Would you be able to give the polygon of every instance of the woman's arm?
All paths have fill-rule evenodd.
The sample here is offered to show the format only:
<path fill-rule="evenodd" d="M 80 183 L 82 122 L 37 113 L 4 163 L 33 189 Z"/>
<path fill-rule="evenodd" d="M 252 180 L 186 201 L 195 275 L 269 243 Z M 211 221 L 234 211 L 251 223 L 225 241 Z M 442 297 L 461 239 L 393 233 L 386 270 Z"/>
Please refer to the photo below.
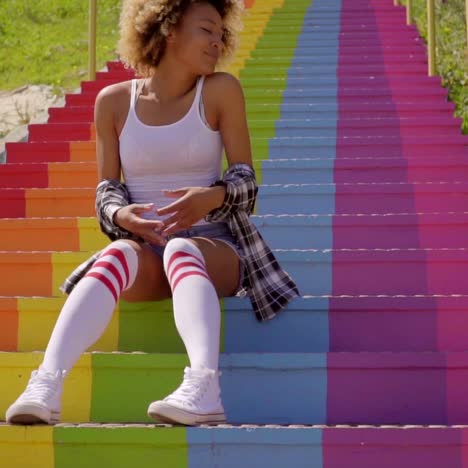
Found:
<path fill-rule="evenodd" d="M 120 181 L 120 174 L 121 170 L 119 152 L 119 141 L 115 123 L 116 119 L 116 104 L 119 100 L 119 93 L 121 94 L 123 88 L 116 86 L 111 86 L 105 88 L 99 92 L 95 101 L 94 118 L 96 133 L 96 154 L 97 162 L 98 180 L 108 179 Z"/>

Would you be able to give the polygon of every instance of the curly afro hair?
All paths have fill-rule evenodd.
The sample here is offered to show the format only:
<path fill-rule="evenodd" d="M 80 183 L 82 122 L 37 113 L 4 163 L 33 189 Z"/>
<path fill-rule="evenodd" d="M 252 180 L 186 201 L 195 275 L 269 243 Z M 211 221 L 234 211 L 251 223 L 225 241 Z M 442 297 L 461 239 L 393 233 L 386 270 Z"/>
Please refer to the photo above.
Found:
<path fill-rule="evenodd" d="M 224 30 L 223 39 L 224 46 L 217 67 L 225 66 L 232 58 L 237 47 L 238 34 L 242 29 L 242 17 L 245 11 L 243 0 L 123 0 L 120 22 L 120 39 L 118 45 L 118 52 L 122 61 L 129 67 L 133 68 L 141 77 L 151 76 L 161 59 L 165 49 L 167 36 L 171 27 L 177 25 L 191 4 L 196 3 L 207 3 L 213 6 L 219 13 L 223 21 Z"/>

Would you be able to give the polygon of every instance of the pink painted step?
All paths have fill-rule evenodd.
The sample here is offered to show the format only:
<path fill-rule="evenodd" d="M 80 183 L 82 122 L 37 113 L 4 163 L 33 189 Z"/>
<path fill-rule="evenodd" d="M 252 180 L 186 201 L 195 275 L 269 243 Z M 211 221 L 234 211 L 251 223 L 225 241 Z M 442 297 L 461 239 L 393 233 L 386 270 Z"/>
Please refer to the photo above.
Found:
<path fill-rule="evenodd" d="M 462 182 L 458 182 L 396 183 L 346 183 L 336 185 L 335 206 L 336 213 L 387 213 L 442 212 L 465 211 L 468 206 L 468 182 Z"/>
<path fill-rule="evenodd" d="M 466 351 L 468 340 L 468 296 L 426 296 L 380 296 L 330 297 L 328 301 L 328 319 L 330 334 L 329 350 L 335 352 L 379 352 L 386 351 L 401 352 Z M 310 306 L 310 313 L 318 313 L 318 304 L 314 307 Z M 312 304 L 319 299 L 311 297 L 304 300 Z"/>
<path fill-rule="evenodd" d="M 428 213 L 416 213 L 346 214 L 310 214 L 272 215 L 256 216 L 252 218 L 264 236 L 275 249 L 297 248 L 302 249 L 319 249 L 331 246 L 328 233 L 333 232 L 333 248 L 340 249 L 441 248 L 463 248 L 467 246 L 468 232 L 468 211 L 464 212 Z"/>
<path fill-rule="evenodd" d="M 359 424 L 466 424 L 468 420 L 468 408 L 466 404 L 466 395 L 468 391 L 468 352 L 402 353 L 367 353 L 327 353 L 327 424 L 361 423 Z"/>
<path fill-rule="evenodd" d="M 458 294 L 468 295 L 468 285 L 466 278 L 468 271 L 468 248 L 416 249 L 393 249 L 375 249 L 343 250 L 337 249 L 333 251 L 333 267 L 331 273 L 333 277 L 331 294 L 336 296 L 347 295 L 355 296 L 360 295 L 427 295 L 437 294 L 446 295 Z M 324 266 L 317 264 L 314 268 L 317 275 Z M 311 269 L 308 273 L 311 282 L 314 274 Z M 299 283 L 302 275 L 298 275 Z M 307 273 L 305 267 L 303 274 Z M 309 289 L 314 287 L 310 285 Z"/>

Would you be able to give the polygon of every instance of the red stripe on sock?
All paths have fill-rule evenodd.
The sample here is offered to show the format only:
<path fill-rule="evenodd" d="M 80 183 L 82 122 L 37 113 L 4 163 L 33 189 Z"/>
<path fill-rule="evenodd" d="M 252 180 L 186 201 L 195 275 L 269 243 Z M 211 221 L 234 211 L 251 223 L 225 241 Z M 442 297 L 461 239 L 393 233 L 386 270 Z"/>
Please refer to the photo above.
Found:
<path fill-rule="evenodd" d="M 196 276 L 200 276 L 204 277 L 210 281 L 211 281 L 207 274 L 199 270 L 190 270 L 192 271 L 185 272 L 178 276 L 171 288 L 173 293 L 174 293 L 175 290 L 179 282 L 186 277 L 191 275 Z"/>
<path fill-rule="evenodd" d="M 206 270 L 201 268 L 199 264 L 198 264 L 194 262 L 188 261 L 186 262 L 181 262 L 176 265 L 173 269 L 169 271 L 169 283 L 172 283 L 172 280 L 176 272 L 180 269 L 185 267 L 192 266 L 199 269 L 201 271 L 205 273 L 206 273 Z"/>
<path fill-rule="evenodd" d="M 101 273 L 90 270 L 84 277 L 92 277 L 100 281 L 106 286 L 113 296 L 115 300 L 116 303 L 118 299 L 118 296 L 113 284 L 112 283 L 106 276 Z"/>
<path fill-rule="evenodd" d="M 180 259 L 178 258 L 188 257 L 197 260 L 197 266 L 202 269 L 205 269 L 204 264 L 204 262 L 194 255 L 183 251 L 178 251 L 180 252 L 175 252 L 170 258 L 168 262 L 167 271 L 170 272 L 171 270 L 171 266 L 175 260 Z"/>
<path fill-rule="evenodd" d="M 120 292 L 122 291 L 123 287 L 123 280 L 121 275 L 120 272 L 116 266 L 108 261 L 104 260 L 98 260 L 93 264 L 92 268 L 98 267 L 102 267 L 109 271 L 109 272 L 113 274 L 119 284 Z"/>
<path fill-rule="evenodd" d="M 120 262 L 122 266 L 126 276 L 125 287 L 126 289 L 128 287 L 130 275 L 128 266 L 127 261 L 124 254 L 120 249 L 115 248 L 111 248 L 103 252 L 103 254 L 98 258 L 101 259 L 108 255 L 112 255 L 117 258 Z"/>

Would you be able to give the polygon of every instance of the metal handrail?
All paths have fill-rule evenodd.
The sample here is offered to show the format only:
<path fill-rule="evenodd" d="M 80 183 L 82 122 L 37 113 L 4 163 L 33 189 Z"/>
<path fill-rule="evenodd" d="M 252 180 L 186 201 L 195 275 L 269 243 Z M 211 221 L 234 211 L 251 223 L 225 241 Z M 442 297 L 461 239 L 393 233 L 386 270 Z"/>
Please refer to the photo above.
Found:
<path fill-rule="evenodd" d="M 88 80 L 95 80 L 96 76 L 96 35 L 97 13 L 97 0 L 89 0 L 89 28 L 88 32 L 89 36 L 88 41 Z"/>
<path fill-rule="evenodd" d="M 436 25 L 435 4 L 435 0 L 427 0 L 427 14 L 428 36 L 428 75 L 433 76 L 437 74 L 436 65 Z M 410 25 L 413 23 L 413 0 L 406 0 L 406 12 L 407 24 Z M 466 18 L 466 42 L 468 47 L 468 0 L 465 0 Z M 397 6 L 400 4 L 400 0 L 394 0 L 394 5 Z"/>

